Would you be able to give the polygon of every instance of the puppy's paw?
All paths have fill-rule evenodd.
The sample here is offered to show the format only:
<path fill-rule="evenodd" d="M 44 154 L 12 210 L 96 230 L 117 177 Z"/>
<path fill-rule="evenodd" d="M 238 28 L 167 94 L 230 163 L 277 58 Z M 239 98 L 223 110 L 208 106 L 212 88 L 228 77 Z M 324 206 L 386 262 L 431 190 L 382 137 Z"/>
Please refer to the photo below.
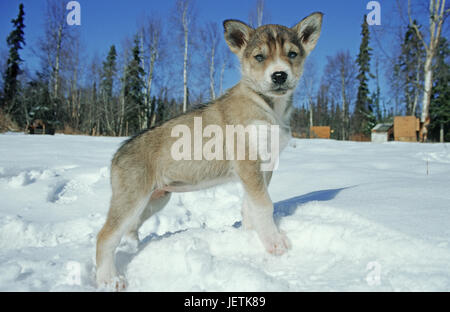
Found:
<path fill-rule="evenodd" d="M 97 280 L 97 284 L 98 288 L 103 290 L 110 291 L 114 291 L 118 292 L 123 291 L 126 289 L 126 281 L 125 277 L 121 276 L 117 276 L 107 280 L 103 280 L 101 279 Z"/>
<path fill-rule="evenodd" d="M 281 231 L 279 233 L 277 230 L 277 232 L 269 236 L 265 236 L 263 240 L 263 243 L 267 251 L 271 254 L 278 256 L 282 255 L 290 249 L 292 245 L 285 233 Z"/>

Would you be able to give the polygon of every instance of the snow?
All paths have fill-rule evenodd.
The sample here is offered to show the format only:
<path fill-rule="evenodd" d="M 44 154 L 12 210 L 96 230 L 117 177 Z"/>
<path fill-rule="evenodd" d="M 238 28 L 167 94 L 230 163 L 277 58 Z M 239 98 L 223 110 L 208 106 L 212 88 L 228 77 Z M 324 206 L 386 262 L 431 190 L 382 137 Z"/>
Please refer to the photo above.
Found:
<path fill-rule="evenodd" d="M 280 257 L 268 255 L 254 232 L 240 228 L 240 203 L 243 191 L 240 185 L 232 183 L 202 191 L 174 195 L 166 208 L 147 222 L 140 230 L 141 243 L 133 253 L 124 245 L 118 249 L 116 261 L 119 269 L 128 278 L 128 291 L 450 291 L 450 145 L 388 142 L 384 144 L 293 139 L 281 156 L 280 164 L 273 177 L 269 190 L 275 205 L 275 220 L 292 241 L 292 250 Z M 51 136 L 33 136 L 7 133 L 0 136 L 0 291 L 95 291 L 95 248 L 96 236 L 105 219 L 110 198 L 109 171 L 110 159 L 124 138 L 115 138 L 59 135 Z"/>

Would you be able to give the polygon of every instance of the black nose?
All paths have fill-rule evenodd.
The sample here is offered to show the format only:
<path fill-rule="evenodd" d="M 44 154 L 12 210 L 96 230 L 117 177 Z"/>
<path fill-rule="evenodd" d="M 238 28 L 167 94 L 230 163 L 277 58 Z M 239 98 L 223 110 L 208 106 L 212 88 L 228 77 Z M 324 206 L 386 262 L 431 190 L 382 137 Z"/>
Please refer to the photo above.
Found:
<path fill-rule="evenodd" d="M 272 80 L 275 84 L 279 84 L 280 85 L 284 83 L 286 81 L 287 77 L 288 76 L 286 72 L 283 72 L 279 71 L 281 72 L 276 72 L 272 74 Z"/>

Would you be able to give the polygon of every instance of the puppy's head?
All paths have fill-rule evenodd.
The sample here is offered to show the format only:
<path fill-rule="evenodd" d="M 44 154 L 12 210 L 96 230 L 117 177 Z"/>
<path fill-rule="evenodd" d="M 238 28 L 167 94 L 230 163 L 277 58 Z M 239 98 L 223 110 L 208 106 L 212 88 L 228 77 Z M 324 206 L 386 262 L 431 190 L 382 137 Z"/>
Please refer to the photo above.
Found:
<path fill-rule="evenodd" d="M 243 82 L 257 92 L 269 96 L 283 96 L 293 92 L 302 74 L 304 61 L 308 54 L 314 49 L 320 35 L 323 13 L 313 13 L 291 28 L 278 25 L 266 25 L 254 29 L 239 20 L 224 20 L 225 39 L 232 52 L 237 55 L 241 63 L 242 77 Z"/>

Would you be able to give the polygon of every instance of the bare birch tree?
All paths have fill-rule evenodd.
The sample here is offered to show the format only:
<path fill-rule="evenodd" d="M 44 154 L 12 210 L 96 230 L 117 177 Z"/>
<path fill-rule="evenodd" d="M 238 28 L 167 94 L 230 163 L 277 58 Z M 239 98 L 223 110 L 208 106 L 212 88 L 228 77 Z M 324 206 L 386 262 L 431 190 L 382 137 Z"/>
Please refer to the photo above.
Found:
<path fill-rule="evenodd" d="M 342 111 L 341 109 L 342 114 L 341 118 L 342 122 L 342 140 L 348 139 L 349 133 L 349 107 L 352 100 L 354 99 L 356 90 L 356 82 L 355 80 L 357 72 L 356 64 L 348 51 L 339 51 L 334 56 L 328 57 L 328 62 L 325 68 L 325 73 L 324 77 L 330 86 L 330 90 L 336 101 L 341 103 Z"/>
<path fill-rule="evenodd" d="M 121 79 L 120 78 L 121 85 L 119 99 L 117 107 L 116 121 L 117 127 L 117 135 L 120 136 L 126 134 L 125 127 L 125 110 L 126 106 L 125 99 L 125 85 L 124 81 L 126 73 L 126 68 L 128 63 L 131 56 L 130 52 L 132 45 L 132 41 L 128 36 L 122 40 L 121 44 L 121 48 L 122 52 L 119 56 L 118 67 L 120 71 L 120 75 Z"/>
<path fill-rule="evenodd" d="M 178 20 L 182 27 L 183 35 L 183 46 L 184 50 L 183 55 L 183 112 L 186 112 L 187 108 L 188 96 L 188 69 L 189 49 L 190 35 L 192 23 L 192 7 L 193 5 L 191 0 L 178 0 L 176 4 L 176 12 Z"/>
<path fill-rule="evenodd" d="M 97 56 L 94 56 L 89 66 L 88 78 L 90 82 L 89 89 L 89 97 L 87 101 L 89 102 L 89 108 L 87 112 L 87 118 L 86 127 L 91 135 L 98 135 L 102 132 L 101 125 L 101 112 L 99 108 L 100 107 L 98 97 L 98 89 L 100 85 L 101 77 L 101 63 Z"/>
<path fill-rule="evenodd" d="M 249 22 L 250 26 L 255 27 L 253 28 L 259 27 L 267 23 L 268 19 L 268 17 L 267 13 L 265 9 L 265 5 L 264 0 L 256 0 L 255 6 L 253 8 L 250 12 L 249 15 Z"/>
<path fill-rule="evenodd" d="M 314 96 L 317 92 L 318 78 L 319 80 L 317 66 L 313 58 L 309 58 L 304 65 L 304 69 L 302 77 L 300 81 L 300 87 L 298 90 L 302 92 L 300 95 L 308 105 L 309 115 L 309 128 L 314 126 L 313 118 L 314 104 Z"/>
<path fill-rule="evenodd" d="M 70 81 L 70 87 L 68 103 L 67 110 L 67 115 L 69 119 L 70 124 L 74 129 L 78 129 L 80 124 L 81 104 L 79 84 L 79 78 L 81 74 L 80 61 L 80 55 L 81 51 L 79 36 L 75 36 L 76 40 L 74 42 L 69 65 L 70 70 L 71 74 Z"/>
<path fill-rule="evenodd" d="M 217 70 L 217 65 L 219 64 L 217 60 L 219 53 L 219 45 L 222 34 L 217 23 L 210 22 L 206 24 L 205 28 L 201 32 L 202 42 L 208 47 L 206 51 L 206 57 L 208 61 L 207 66 L 208 64 L 209 88 L 210 99 L 213 100 L 216 98 L 216 83 L 215 79 Z"/>
<path fill-rule="evenodd" d="M 154 75 L 154 71 L 156 63 L 160 56 L 161 50 L 162 24 L 160 19 L 151 17 L 145 19 L 145 23 L 142 27 L 142 33 L 144 49 L 143 48 L 144 56 L 144 69 L 146 69 L 146 76 L 145 96 L 144 101 L 147 113 L 146 118 L 146 126 L 151 128 L 155 123 L 155 108 L 152 104 L 151 97 L 152 86 Z"/>
<path fill-rule="evenodd" d="M 62 91 L 62 74 L 68 67 L 69 61 L 74 50 L 73 44 L 77 42 L 78 38 L 75 34 L 75 29 L 67 24 L 66 19 L 67 12 L 66 7 L 67 2 L 59 0 L 47 0 L 46 5 L 44 36 L 40 42 L 40 50 L 41 58 L 45 60 L 46 66 L 51 78 L 49 82 L 50 86 L 53 109 L 55 113 L 55 118 L 60 121 L 63 119 L 61 114 L 63 113 L 61 105 Z"/>
<path fill-rule="evenodd" d="M 64 44 L 71 38 L 67 38 L 69 31 L 69 26 L 66 21 L 66 10 L 64 1 L 52 0 L 47 0 L 46 7 L 45 41 L 43 41 L 43 49 L 47 54 L 49 64 L 52 70 L 52 83 L 53 97 L 57 97 L 59 91 L 60 85 L 59 79 L 61 67 L 61 62 L 64 50 Z"/>
<path fill-rule="evenodd" d="M 223 89 L 224 79 L 225 70 L 233 67 L 233 62 L 232 53 L 228 47 L 224 45 L 222 45 L 221 50 L 221 58 L 220 56 L 221 62 L 220 66 L 219 81 L 219 96 L 223 95 L 224 91 Z"/>
<path fill-rule="evenodd" d="M 422 104 L 422 108 L 421 121 L 423 124 L 420 135 L 423 142 L 427 140 L 428 131 L 428 127 L 430 123 L 429 110 L 431 99 L 431 92 L 433 80 L 433 70 L 432 66 L 436 53 L 444 21 L 450 10 L 445 8 L 446 0 L 429 0 L 428 16 L 429 18 L 429 29 L 428 38 L 429 42 L 427 43 L 417 25 L 414 21 L 411 8 L 411 0 L 408 0 L 408 15 L 410 27 L 413 28 L 424 46 L 426 54 L 424 65 L 424 92 Z"/>

